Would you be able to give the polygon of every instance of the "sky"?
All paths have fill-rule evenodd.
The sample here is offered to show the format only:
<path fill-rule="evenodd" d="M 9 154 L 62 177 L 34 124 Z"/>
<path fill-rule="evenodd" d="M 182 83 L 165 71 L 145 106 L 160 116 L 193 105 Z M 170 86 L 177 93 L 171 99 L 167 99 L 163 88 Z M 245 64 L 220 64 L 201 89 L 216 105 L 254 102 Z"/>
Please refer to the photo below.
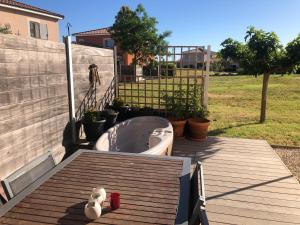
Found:
<path fill-rule="evenodd" d="M 252 26 L 269 31 L 273 31 L 277 34 L 284 45 L 297 36 L 300 32 L 300 0 L 183 0 L 97 0 L 19 0 L 19 1 L 62 14 L 66 17 L 60 24 L 60 36 L 67 35 L 66 25 L 68 21 L 72 25 L 71 30 L 72 33 L 105 27 L 111 26 L 117 13 L 122 6 L 126 5 L 134 9 L 140 2 L 144 6 L 149 15 L 155 17 L 158 21 L 157 29 L 161 32 L 168 30 L 172 31 L 171 35 L 167 40 L 170 45 L 211 45 L 213 50 L 217 51 L 221 48 L 220 43 L 227 38 L 231 37 L 239 41 L 243 41 L 247 27 Z"/>

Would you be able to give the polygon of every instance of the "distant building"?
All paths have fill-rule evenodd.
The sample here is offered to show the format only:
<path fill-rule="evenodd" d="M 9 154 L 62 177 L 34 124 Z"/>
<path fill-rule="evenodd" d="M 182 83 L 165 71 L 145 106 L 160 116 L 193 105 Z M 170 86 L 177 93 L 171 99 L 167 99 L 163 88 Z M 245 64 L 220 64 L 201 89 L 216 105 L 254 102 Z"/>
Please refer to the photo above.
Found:
<path fill-rule="evenodd" d="M 181 63 L 183 68 L 196 68 L 200 69 L 205 67 L 205 65 L 208 56 L 207 51 L 202 48 L 197 48 L 199 49 L 192 49 L 187 51 L 183 51 L 182 53 L 182 57 L 176 62 L 179 68 Z M 214 60 L 216 56 L 216 52 L 212 51 L 210 53 L 210 62 L 212 63 Z M 204 62 L 204 66 L 203 64 Z"/>
<path fill-rule="evenodd" d="M 12 0 L 0 0 L 0 23 L 2 26 L 8 23 L 13 34 L 25 37 L 41 39 L 55 41 L 60 41 L 59 30 L 59 25 L 58 21 L 64 18 L 64 16 L 50 11 Z"/>
<path fill-rule="evenodd" d="M 71 34 L 76 37 L 76 43 L 78 44 L 91 46 L 104 48 L 108 48 L 112 49 L 114 46 L 114 41 L 111 36 L 112 35 L 108 32 L 108 28 L 102 28 L 98 29 L 92 30 Z M 133 58 L 134 57 L 126 52 L 125 52 L 118 48 L 117 50 L 118 60 L 118 64 L 121 65 L 130 65 L 132 62 Z"/>

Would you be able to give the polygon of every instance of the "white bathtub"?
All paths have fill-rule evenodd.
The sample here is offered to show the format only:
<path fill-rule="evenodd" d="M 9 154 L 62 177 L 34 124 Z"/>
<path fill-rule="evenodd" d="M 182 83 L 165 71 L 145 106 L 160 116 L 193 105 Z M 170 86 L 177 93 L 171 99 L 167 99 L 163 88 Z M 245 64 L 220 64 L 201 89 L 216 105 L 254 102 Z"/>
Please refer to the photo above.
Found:
<path fill-rule="evenodd" d="M 95 149 L 101 151 L 123 152 L 136 153 L 159 155 L 171 155 L 173 140 L 173 130 L 172 126 L 169 121 L 165 119 L 160 117 L 150 116 L 143 116 L 130 119 L 120 123 L 111 128 L 100 137 L 97 141 L 95 145 Z"/>

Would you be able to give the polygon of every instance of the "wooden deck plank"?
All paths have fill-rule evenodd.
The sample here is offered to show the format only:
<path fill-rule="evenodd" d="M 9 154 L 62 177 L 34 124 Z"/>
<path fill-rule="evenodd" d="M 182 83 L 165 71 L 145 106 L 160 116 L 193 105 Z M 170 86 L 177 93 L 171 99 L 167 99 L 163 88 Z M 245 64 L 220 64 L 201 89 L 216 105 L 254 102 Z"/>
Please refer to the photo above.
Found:
<path fill-rule="evenodd" d="M 239 209 L 254 210 L 269 212 L 285 214 L 286 216 L 289 215 L 295 215 L 300 216 L 300 212 L 299 207 L 297 208 L 282 206 L 269 205 L 261 203 L 253 203 L 248 201 L 244 201 L 241 199 L 234 201 L 236 200 L 223 199 L 219 198 L 217 199 L 212 199 L 208 201 L 207 200 L 207 204 L 218 205 L 227 207 L 234 206 Z"/>
<path fill-rule="evenodd" d="M 230 215 L 218 213 L 211 212 L 207 215 L 212 218 L 212 221 L 222 223 L 228 224 L 226 223 L 232 223 L 240 225 L 294 225 L 298 223 L 292 223 L 280 221 L 281 222 L 275 221 L 273 221 L 272 218 L 266 219 L 260 219 L 248 217 L 244 217 L 236 215 Z"/>
<path fill-rule="evenodd" d="M 291 175 L 288 171 L 284 170 L 283 171 L 284 167 L 275 168 L 259 167 L 251 165 L 244 165 L 228 164 L 222 163 L 221 165 L 219 164 L 215 165 L 211 163 L 206 163 L 206 168 L 211 167 L 219 169 L 230 169 L 228 170 L 236 169 L 241 171 L 245 170 L 253 172 L 259 172 L 260 175 L 262 173 L 260 172 L 265 172 L 278 174 Z"/>
<path fill-rule="evenodd" d="M 221 199 L 225 199 L 239 201 L 239 200 L 245 202 L 256 203 L 263 204 L 267 206 L 284 206 L 288 208 L 290 207 L 292 208 L 296 208 L 300 210 L 300 205 L 298 201 L 292 200 L 280 199 L 267 197 L 257 196 L 253 196 L 253 195 L 250 197 L 241 193 L 233 193 L 229 195 L 224 195 L 224 196 L 220 195 L 222 194 L 221 192 L 210 191 L 206 191 L 206 194 L 209 196 L 219 196 L 219 195 L 221 196 L 216 198 Z"/>
<path fill-rule="evenodd" d="M 207 185 L 207 182 L 206 185 L 206 190 L 209 191 L 220 192 L 220 194 L 218 194 L 218 196 L 229 195 L 233 193 L 237 193 L 242 194 L 250 197 L 251 199 L 251 196 L 255 196 L 271 198 L 279 199 L 288 200 L 299 202 L 300 202 L 300 195 L 293 195 L 285 193 L 272 192 L 256 190 L 252 190 L 251 188 L 245 190 L 241 190 L 223 187 L 221 186 Z M 206 195 L 207 198 L 211 197 L 215 197 L 215 195 L 211 196 Z"/>
<path fill-rule="evenodd" d="M 282 177 L 291 176 L 291 173 L 288 172 L 282 169 L 281 171 L 270 171 L 266 169 L 266 170 L 259 168 L 259 169 L 251 167 L 238 167 L 233 165 L 232 167 L 228 166 L 216 165 L 215 166 L 211 164 L 206 164 L 206 166 L 207 170 L 214 171 L 228 172 L 235 173 L 239 173 L 257 175 L 261 175 L 262 173 L 266 176 L 271 177 Z"/>
<path fill-rule="evenodd" d="M 206 211 L 208 219 L 211 225 L 225 224 L 248 225 L 263 225 L 267 224 L 274 225 L 291 225 L 300 224 L 300 186 L 298 181 L 294 178 L 278 156 L 267 142 L 262 140 L 210 137 L 204 142 L 195 142 L 184 139 L 175 141 L 173 148 L 173 155 L 180 156 L 191 157 L 194 162 L 198 160 L 202 161 L 204 168 L 204 176 L 207 202 Z"/>
<path fill-rule="evenodd" d="M 206 208 L 207 211 L 209 212 L 226 214 L 227 215 L 232 215 L 245 217 L 261 219 L 266 220 L 270 220 L 270 219 L 277 222 L 286 222 L 298 224 L 300 220 L 300 216 L 296 215 L 288 215 L 280 213 L 267 212 L 264 210 L 260 210 L 256 209 L 252 210 L 240 208 L 229 206 L 223 206 L 212 204 L 208 204 Z"/>
<path fill-rule="evenodd" d="M 272 182 L 272 180 L 270 179 L 266 179 L 265 181 L 256 179 L 237 178 L 237 177 L 233 180 L 238 183 L 250 185 L 254 185 L 258 183 L 269 182 L 264 185 L 266 186 L 275 187 L 290 188 L 294 189 L 298 189 L 300 188 L 298 183 L 288 183 L 288 187 L 287 185 L 287 182 L 285 182 L 286 179 L 280 180 L 276 180 L 276 182 Z M 213 175 L 207 174 L 205 174 L 205 178 L 207 182 L 209 180 L 213 181 L 215 180 L 217 181 L 232 182 L 232 177 L 224 176 L 217 177 Z M 288 178 L 287 179 L 291 179 L 289 178 Z"/>
<path fill-rule="evenodd" d="M 212 180 L 208 180 L 205 182 L 209 185 L 214 185 L 220 187 L 225 187 L 232 188 L 233 191 L 238 190 L 236 191 L 241 190 L 241 191 L 249 189 L 263 191 L 275 193 L 282 193 L 298 195 L 300 190 L 299 188 L 291 187 L 290 188 L 287 184 L 286 186 L 288 187 L 267 186 L 268 181 L 266 182 L 258 182 L 255 184 L 247 184 L 241 183 L 234 181 L 226 181 Z M 276 179 L 275 181 L 271 181 L 274 183 L 276 183 Z"/>
<path fill-rule="evenodd" d="M 232 177 L 232 179 L 237 178 L 241 178 L 254 180 L 261 181 L 268 181 L 276 179 L 278 179 L 278 183 L 280 181 L 284 181 L 287 183 L 299 184 L 295 178 L 288 176 L 286 176 L 268 177 L 262 174 L 254 176 L 248 173 L 236 173 L 220 171 L 205 171 L 205 174 L 214 176 L 219 177 L 223 176 Z"/>

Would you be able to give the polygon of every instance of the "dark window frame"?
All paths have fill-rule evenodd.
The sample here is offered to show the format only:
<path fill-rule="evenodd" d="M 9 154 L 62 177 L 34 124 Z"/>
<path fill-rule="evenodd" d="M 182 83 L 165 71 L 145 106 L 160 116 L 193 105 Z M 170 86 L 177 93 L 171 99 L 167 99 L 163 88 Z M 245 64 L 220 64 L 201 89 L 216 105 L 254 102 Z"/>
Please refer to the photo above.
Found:
<path fill-rule="evenodd" d="M 41 39 L 40 28 L 40 23 L 33 21 L 28 22 L 30 23 L 30 35 L 31 37 Z"/>

